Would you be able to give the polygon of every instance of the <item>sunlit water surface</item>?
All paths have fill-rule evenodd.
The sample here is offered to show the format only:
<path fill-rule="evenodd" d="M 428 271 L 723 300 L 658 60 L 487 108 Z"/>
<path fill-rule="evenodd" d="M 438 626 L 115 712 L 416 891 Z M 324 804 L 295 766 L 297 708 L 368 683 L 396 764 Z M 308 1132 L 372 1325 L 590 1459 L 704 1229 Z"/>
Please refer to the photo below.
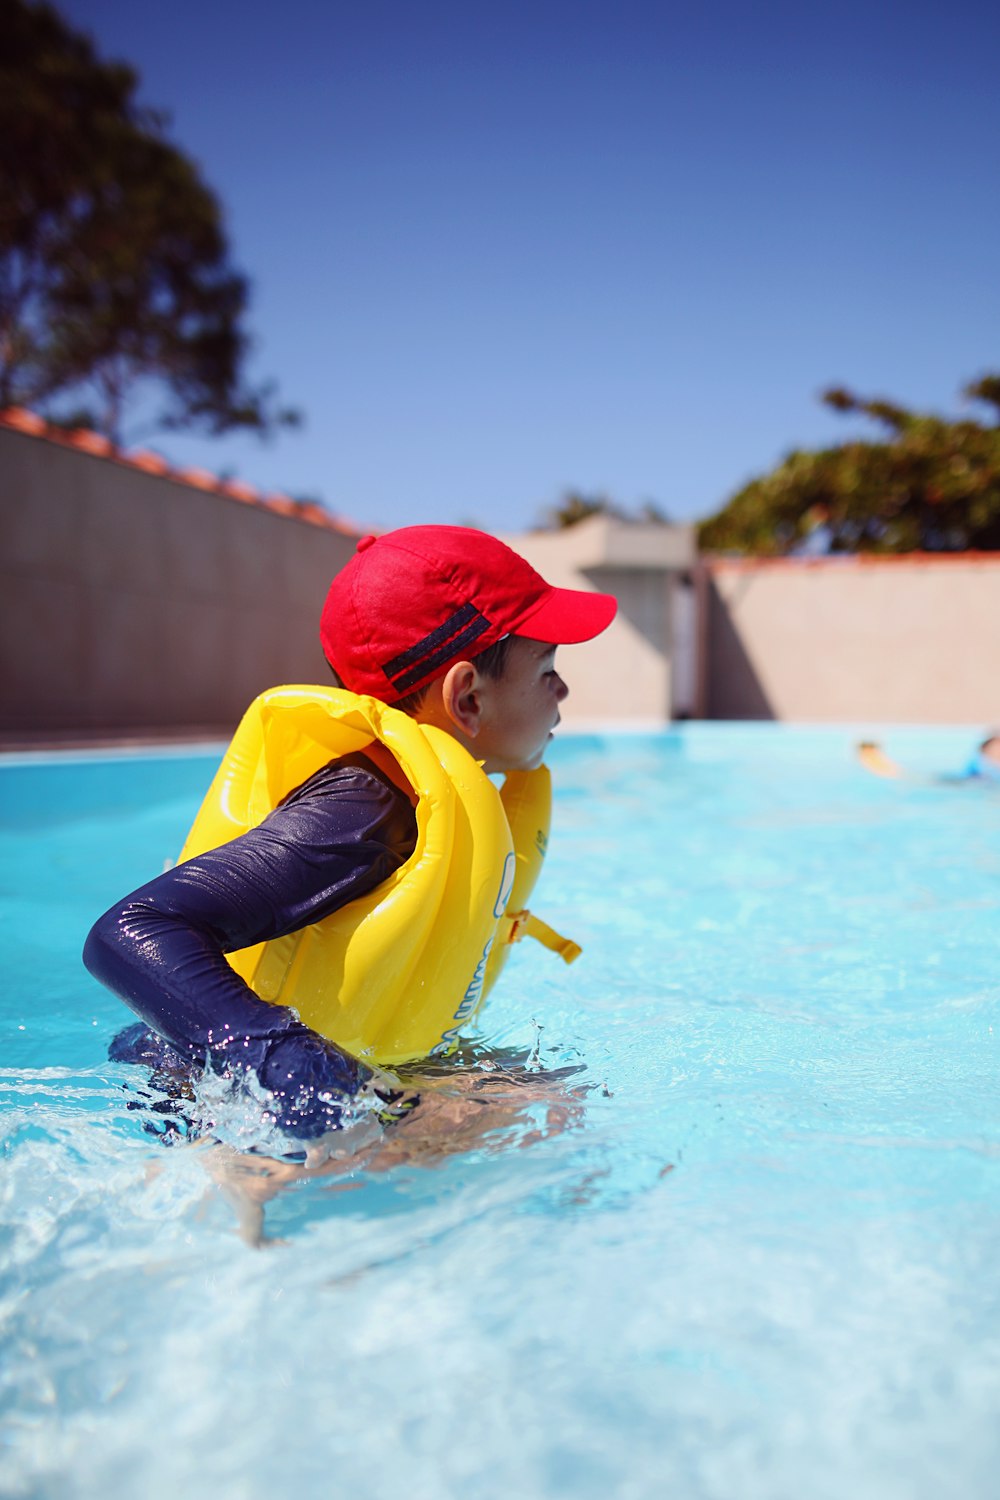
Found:
<path fill-rule="evenodd" d="M 522 944 L 485 1014 L 479 1055 L 514 1054 L 531 1069 L 580 1064 L 565 1129 L 546 1132 L 547 1108 L 533 1104 L 461 1153 L 296 1184 L 267 1206 L 267 1232 L 284 1243 L 256 1251 L 236 1237 L 232 1208 L 206 1173 L 200 1150 L 158 1145 L 134 1108 L 136 1071 L 106 1062 L 106 1045 L 128 1014 L 81 970 L 78 954 L 91 919 L 175 854 L 217 754 L 8 762 L 2 767 L 4 1219 L 0 1249 L 0 1491 L 6 1496 L 297 1497 L 596 1496 L 782 1500 L 931 1500 L 995 1496 L 1000 1465 L 1000 1173 L 997 1073 L 1000 788 L 877 781 L 852 764 L 852 730 L 704 725 L 648 737 L 565 738 L 552 752 L 557 798 L 551 853 L 535 908 L 585 945 L 575 968 Z M 883 735 L 891 752 L 928 777 L 964 764 L 973 731 L 899 730 Z"/>

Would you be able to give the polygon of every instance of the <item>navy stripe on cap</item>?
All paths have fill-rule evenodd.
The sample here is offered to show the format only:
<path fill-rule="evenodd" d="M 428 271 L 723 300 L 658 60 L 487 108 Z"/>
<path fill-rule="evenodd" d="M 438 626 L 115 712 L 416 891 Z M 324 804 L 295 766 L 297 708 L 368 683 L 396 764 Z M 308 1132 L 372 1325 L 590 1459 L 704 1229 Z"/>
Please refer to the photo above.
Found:
<path fill-rule="evenodd" d="M 415 645 L 384 664 L 382 669 L 396 691 L 402 694 L 441 665 L 457 655 L 490 628 L 490 623 L 473 604 L 467 603 Z"/>

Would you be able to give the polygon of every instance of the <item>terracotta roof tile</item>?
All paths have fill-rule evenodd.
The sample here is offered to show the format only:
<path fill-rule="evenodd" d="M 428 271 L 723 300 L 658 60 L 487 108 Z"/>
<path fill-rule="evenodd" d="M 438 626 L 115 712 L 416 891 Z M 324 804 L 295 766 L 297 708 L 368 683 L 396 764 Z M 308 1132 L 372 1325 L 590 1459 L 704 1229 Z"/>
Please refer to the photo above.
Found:
<path fill-rule="evenodd" d="M 210 471 L 199 467 L 174 468 L 161 454 L 148 450 L 124 450 L 116 448 L 105 436 L 85 429 L 65 429 L 49 422 L 41 416 L 25 408 L 10 407 L 0 410 L 0 426 L 59 444 L 149 475 L 168 478 L 177 483 L 269 510 L 273 513 L 350 536 L 360 536 L 364 530 L 348 518 L 335 515 L 315 501 L 296 501 L 281 493 L 262 494 L 256 487 L 238 479 L 223 479 Z"/>
<path fill-rule="evenodd" d="M 946 552 L 913 552 L 894 554 L 878 554 L 868 553 L 854 554 L 840 553 L 816 557 L 761 557 L 727 556 L 720 554 L 702 554 L 702 564 L 711 572 L 719 571 L 744 572 L 785 569 L 790 570 L 867 568 L 908 566 L 948 566 L 972 564 L 987 564 L 1000 565 L 1000 551 L 968 551 Z"/>
<path fill-rule="evenodd" d="M 16 407 L 10 407 L 0 413 L 0 421 L 4 425 L 16 430 L 35 435 L 43 435 L 46 431 L 48 425 L 45 420 L 36 414 L 24 408 Z"/>
<path fill-rule="evenodd" d="M 134 450 L 122 456 L 124 461 L 143 472 L 157 475 L 169 474 L 170 466 L 168 462 L 162 455 L 150 450 Z"/>
<path fill-rule="evenodd" d="M 198 489 L 209 491 L 218 491 L 221 487 L 220 482 L 217 476 L 210 471 L 197 467 L 188 467 L 171 471 L 171 477 Z"/>
<path fill-rule="evenodd" d="M 105 436 L 84 428 L 78 428 L 59 431 L 51 435 L 55 436 L 68 444 L 81 450 L 99 456 L 111 456 L 115 450 L 114 444 Z"/>
<path fill-rule="evenodd" d="M 218 482 L 218 488 L 220 493 L 237 500 L 250 503 L 260 502 L 260 492 L 253 486 L 234 478 Z"/>

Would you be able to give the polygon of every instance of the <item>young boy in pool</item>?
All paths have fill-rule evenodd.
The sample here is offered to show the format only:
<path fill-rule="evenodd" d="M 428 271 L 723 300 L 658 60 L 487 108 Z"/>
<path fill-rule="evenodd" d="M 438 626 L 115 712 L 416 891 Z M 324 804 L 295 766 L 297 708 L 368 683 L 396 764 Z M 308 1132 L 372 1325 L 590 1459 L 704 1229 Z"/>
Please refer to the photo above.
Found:
<path fill-rule="evenodd" d="M 312 925 L 384 882 L 414 851 L 417 830 L 412 790 L 386 747 L 374 744 L 328 763 L 294 790 L 254 829 L 161 875 L 111 908 L 93 927 L 83 952 L 87 968 L 133 1009 L 142 1021 L 114 1039 L 111 1057 L 176 1070 L 199 1068 L 252 1074 L 269 1096 L 268 1109 L 284 1132 L 308 1141 L 341 1124 L 346 1102 L 372 1081 L 371 1069 L 301 1022 L 293 1010 L 265 1002 L 231 969 L 224 955 Z M 610 595 L 551 587 L 513 550 L 484 533 L 461 527 L 419 526 L 360 540 L 356 554 L 331 584 L 320 624 L 324 653 L 340 683 L 351 692 L 370 695 L 455 738 L 489 774 L 540 766 L 568 690 L 555 669 L 556 645 L 589 641 L 610 624 L 617 605 Z"/>

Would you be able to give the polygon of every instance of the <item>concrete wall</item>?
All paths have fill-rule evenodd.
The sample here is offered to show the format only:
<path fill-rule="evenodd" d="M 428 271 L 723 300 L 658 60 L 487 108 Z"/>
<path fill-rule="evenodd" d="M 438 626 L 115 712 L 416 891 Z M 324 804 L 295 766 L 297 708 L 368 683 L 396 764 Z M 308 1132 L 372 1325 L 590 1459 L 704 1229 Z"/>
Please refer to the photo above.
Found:
<path fill-rule="evenodd" d="M 508 535 L 503 538 L 553 585 L 612 593 L 619 599 L 619 612 L 611 627 L 592 643 L 560 647 L 557 666 L 571 689 L 561 716 L 568 725 L 603 721 L 656 725 L 692 708 L 677 701 L 677 688 L 686 693 L 694 671 L 673 672 L 679 623 L 685 646 L 693 653 L 696 642 L 683 628 L 688 621 L 682 598 L 696 554 L 692 527 L 635 525 L 597 516 L 565 530 Z"/>
<path fill-rule="evenodd" d="M 329 581 L 354 551 L 356 535 L 324 512 L 188 471 L 177 475 L 153 455 L 116 455 L 91 434 L 53 435 L 35 418 L 0 416 L 0 733 L 7 743 L 52 736 L 191 731 L 226 734 L 256 692 L 281 681 L 329 681 L 316 627 Z M 616 593 L 619 617 L 601 639 L 560 651 L 560 666 L 571 687 L 564 721 L 656 723 L 687 713 L 711 718 L 1000 723 L 1000 556 L 697 562 L 691 527 L 636 526 L 596 517 L 564 532 L 509 535 L 506 539 L 554 584 Z"/>
<path fill-rule="evenodd" d="M 221 486 L 209 476 L 144 472 L 143 463 L 166 468 L 152 456 L 120 461 L 102 454 L 102 444 L 91 435 L 57 441 L 0 425 L 0 731 L 9 739 L 75 731 L 101 732 L 194 729 L 225 733 L 258 691 L 280 681 L 329 681 L 317 636 L 318 618 L 330 579 L 353 552 L 355 539 L 314 508 L 303 519 L 288 500 L 262 501 L 241 485 Z"/>
<path fill-rule="evenodd" d="M 712 718 L 770 718 L 805 721 L 952 722 L 994 724 L 1000 721 L 1000 555 L 961 555 L 908 558 L 753 561 L 712 560 L 703 567 L 702 594 L 706 620 L 705 713 Z"/>

